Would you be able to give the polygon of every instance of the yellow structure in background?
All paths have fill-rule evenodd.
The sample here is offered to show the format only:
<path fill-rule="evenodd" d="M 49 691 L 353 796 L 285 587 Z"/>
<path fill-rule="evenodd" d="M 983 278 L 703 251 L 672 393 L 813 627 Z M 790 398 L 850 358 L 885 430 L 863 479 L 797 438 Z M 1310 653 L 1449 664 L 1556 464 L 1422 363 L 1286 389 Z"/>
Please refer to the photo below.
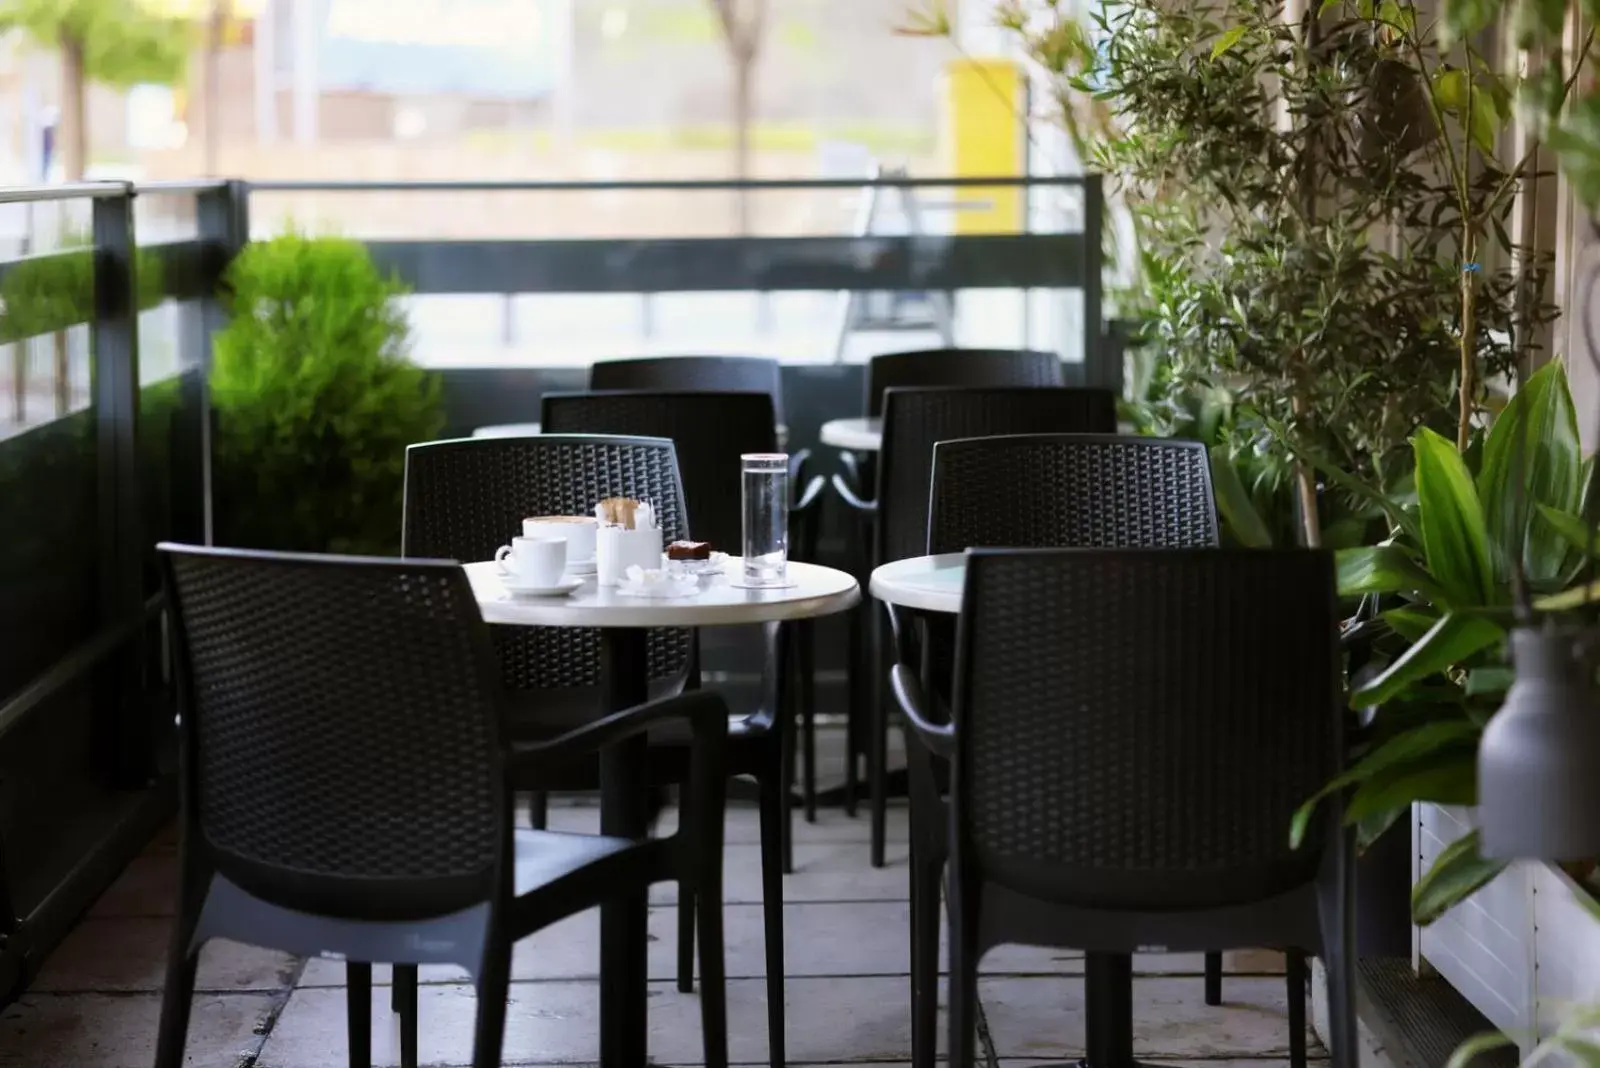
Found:
<path fill-rule="evenodd" d="M 1019 177 L 1024 174 L 1027 148 L 1025 125 L 1027 110 L 1025 73 L 1019 63 L 1010 60 L 964 58 L 950 62 L 946 70 L 944 138 L 947 173 L 959 177 Z M 1023 230 L 1024 195 L 1022 189 L 996 187 L 955 190 L 955 199 L 961 206 L 954 216 L 954 232 L 961 234 L 1017 233 Z"/>

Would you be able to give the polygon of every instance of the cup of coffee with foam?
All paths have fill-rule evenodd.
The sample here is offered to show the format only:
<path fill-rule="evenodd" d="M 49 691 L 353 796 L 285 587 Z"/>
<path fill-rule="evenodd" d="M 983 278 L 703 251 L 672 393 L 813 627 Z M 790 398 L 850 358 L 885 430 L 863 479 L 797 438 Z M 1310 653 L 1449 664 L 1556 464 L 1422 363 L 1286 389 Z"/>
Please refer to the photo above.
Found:
<path fill-rule="evenodd" d="M 569 570 L 586 565 L 592 565 L 595 558 L 597 521 L 593 516 L 543 516 L 523 519 L 523 536 L 531 538 L 565 538 L 567 545 L 567 566 Z"/>

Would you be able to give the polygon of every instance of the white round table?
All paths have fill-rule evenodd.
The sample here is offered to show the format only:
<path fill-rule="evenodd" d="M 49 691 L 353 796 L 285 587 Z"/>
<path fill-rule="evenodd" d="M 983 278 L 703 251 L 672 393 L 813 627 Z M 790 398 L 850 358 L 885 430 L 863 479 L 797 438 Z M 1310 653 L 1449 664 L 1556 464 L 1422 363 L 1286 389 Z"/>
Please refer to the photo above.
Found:
<path fill-rule="evenodd" d="M 529 422 L 489 425 L 481 426 L 473 429 L 472 437 L 515 437 L 540 435 L 542 426 L 541 422 Z M 775 429 L 777 446 L 781 451 L 787 443 L 788 427 L 783 424 L 776 424 Z"/>
<path fill-rule="evenodd" d="M 496 563 L 472 563 L 465 567 L 486 622 L 511 625 L 623 628 L 681 627 L 736 625 L 801 619 L 837 613 L 855 606 L 861 598 L 857 581 L 847 573 L 813 564 L 789 562 L 788 572 L 792 587 L 753 589 L 731 585 L 726 579 L 703 581 L 699 593 L 683 598 L 647 598 L 622 594 L 614 587 L 601 587 L 591 578 L 567 596 L 540 597 L 511 595 L 501 581 Z M 741 561 L 729 556 L 725 574 L 737 574 Z"/>
<path fill-rule="evenodd" d="M 860 452 L 880 452 L 882 437 L 882 421 L 878 418 L 847 418 L 828 421 L 820 428 L 820 439 L 823 443 L 842 449 Z"/>
<path fill-rule="evenodd" d="M 484 619 L 492 624 L 561 627 L 600 628 L 600 711 L 609 715 L 646 702 L 649 628 L 738 625 L 802 619 L 845 611 L 860 602 L 860 587 L 850 574 L 817 565 L 789 562 L 788 573 L 794 585 L 779 589 L 749 589 L 732 586 L 724 579 L 702 580 L 700 592 L 680 599 L 631 597 L 589 579 L 566 597 L 512 596 L 501 582 L 497 563 L 484 561 L 464 567 Z M 646 1068 L 648 900 L 643 892 L 620 895 L 601 907 L 601 944 L 608 972 L 615 977 L 601 992 L 601 1033 L 622 1036 L 619 1042 L 603 1043 L 602 1064 L 607 1068 Z M 604 749 L 600 759 L 603 833 L 634 838 L 645 837 L 642 797 L 647 784 L 645 738 L 636 737 Z M 730 556 L 725 573 L 737 575 L 741 560 Z"/>
<path fill-rule="evenodd" d="M 873 597 L 886 603 L 927 612 L 956 614 L 960 611 L 965 579 L 965 553 L 952 553 L 902 559 L 876 567 L 870 575 L 869 590 Z"/>
<path fill-rule="evenodd" d="M 536 422 L 480 426 L 473 430 L 472 437 L 517 437 L 539 435 L 541 431 L 541 423 Z"/>

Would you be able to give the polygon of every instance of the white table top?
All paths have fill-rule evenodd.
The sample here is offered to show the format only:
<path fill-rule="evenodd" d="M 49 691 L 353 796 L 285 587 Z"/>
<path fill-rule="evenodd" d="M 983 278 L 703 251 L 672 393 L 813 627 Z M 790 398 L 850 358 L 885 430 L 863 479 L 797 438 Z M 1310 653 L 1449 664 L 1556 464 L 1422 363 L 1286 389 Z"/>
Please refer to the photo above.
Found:
<path fill-rule="evenodd" d="M 964 589 L 965 567 L 965 553 L 953 553 L 902 559 L 874 568 L 868 584 L 872 596 L 887 603 L 925 611 L 954 614 L 959 613 Z"/>
<path fill-rule="evenodd" d="M 820 428 L 820 438 L 823 443 L 850 451 L 875 452 L 881 450 L 882 428 L 881 418 L 847 418 L 828 421 Z"/>
<path fill-rule="evenodd" d="M 670 627 L 736 625 L 808 618 L 842 612 L 860 602 L 860 590 L 854 578 L 845 572 L 817 565 L 790 561 L 787 571 L 793 586 L 779 589 L 749 589 L 733 586 L 724 579 L 702 581 L 700 592 L 689 597 L 662 599 L 627 596 L 610 587 L 599 587 L 592 577 L 570 595 L 550 597 L 512 596 L 500 581 L 497 564 L 490 562 L 465 565 L 485 621 L 498 624 L 578 627 Z M 740 566 L 739 557 L 728 557 L 726 574 L 736 575 Z"/>
<path fill-rule="evenodd" d="M 515 423 L 481 426 L 474 429 L 472 437 L 518 437 L 541 434 L 541 423 L 536 422 L 528 423 Z"/>
<path fill-rule="evenodd" d="M 472 437 L 499 437 L 540 435 L 542 424 L 537 422 L 487 425 L 474 428 Z M 782 449 L 787 442 L 788 430 L 786 424 L 777 424 L 775 430 L 778 447 Z"/>

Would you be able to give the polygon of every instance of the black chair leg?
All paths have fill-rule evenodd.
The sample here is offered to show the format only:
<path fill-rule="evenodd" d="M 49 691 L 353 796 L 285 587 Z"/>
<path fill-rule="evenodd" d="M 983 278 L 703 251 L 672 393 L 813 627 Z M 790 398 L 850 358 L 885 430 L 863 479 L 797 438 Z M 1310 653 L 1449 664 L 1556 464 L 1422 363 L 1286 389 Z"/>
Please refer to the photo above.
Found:
<path fill-rule="evenodd" d="M 859 790 L 859 756 L 862 751 L 862 737 L 865 732 L 867 713 L 867 702 L 864 695 L 867 687 L 862 621 L 868 606 L 863 604 L 849 612 L 847 701 L 847 731 L 844 794 L 844 805 L 847 816 L 852 818 L 856 815 Z"/>
<path fill-rule="evenodd" d="M 1206 952 L 1204 959 L 1204 1001 L 1207 1006 L 1220 1006 L 1222 1002 L 1222 976 L 1223 954 L 1219 952 Z"/>
<path fill-rule="evenodd" d="M 918 845 L 918 837 L 913 833 L 910 867 L 910 896 L 912 919 L 911 985 L 912 989 L 912 1068 L 934 1068 L 937 1042 L 940 906 L 940 864 L 926 856 L 926 847 Z"/>
<path fill-rule="evenodd" d="M 1285 955 L 1285 968 L 1290 1036 L 1290 1068 L 1307 1068 L 1308 1051 L 1306 1017 L 1307 962 L 1304 953 L 1297 950 L 1289 950 Z"/>
<path fill-rule="evenodd" d="M 418 977 L 418 966 L 413 964 L 396 964 L 393 969 L 392 988 L 392 998 L 393 1010 L 399 1015 L 400 1031 L 400 1056 L 401 1068 L 418 1068 L 418 1008 L 419 1004 Z"/>
<path fill-rule="evenodd" d="M 1318 888 L 1318 906 L 1322 939 L 1321 956 L 1326 968 L 1329 1021 L 1329 1033 L 1325 1036 L 1331 1057 L 1331 1068 L 1359 1068 L 1355 969 L 1357 961 L 1353 922 L 1355 894 L 1354 875 L 1355 844 L 1353 827 L 1334 830 Z"/>
<path fill-rule="evenodd" d="M 477 1017 L 474 1037 L 473 1068 L 500 1068 L 509 993 L 511 945 L 496 932 L 492 935 L 489 947 L 485 954 L 484 967 L 477 983 Z"/>
<path fill-rule="evenodd" d="M 817 781 L 816 768 L 817 758 L 815 720 L 816 709 L 815 688 L 815 639 L 813 622 L 803 621 L 796 626 L 797 664 L 804 767 L 803 795 L 805 818 L 808 823 L 815 823 L 817 811 Z"/>
<path fill-rule="evenodd" d="M 347 1005 L 347 1035 L 349 1055 L 349 1065 L 353 1068 L 371 1068 L 372 1058 L 371 1026 L 372 1008 L 372 969 L 370 963 L 348 963 L 346 967 Z"/>
<path fill-rule="evenodd" d="M 978 901 L 975 887 L 963 887 L 957 873 L 951 871 L 948 907 L 950 934 L 948 1041 L 950 1068 L 974 1068 L 976 1039 L 978 942 L 977 935 Z"/>
<path fill-rule="evenodd" d="M 765 943 L 770 1061 L 773 1068 L 783 1068 L 785 1061 L 785 1015 L 783 873 L 784 806 L 780 778 L 770 770 L 760 778 L 761 855 Z"/>
<path fill-rule="evenodd" d="M 534 830 L 545 830 L 548 826 L 548 793 L 543 791 L 536 791 L 529 794 L 530 825 Z"/>
<path fill-rule="evenodd" d="M 869 653 L 871 669 L 868 703 L 868 766 L 871 812 L 871 865 L 876 868 L 884 867 L 886 860 L 887 765 L 887 706 L 885 688 L 887 669 L 884 664 L 884 623 L 880 615 L 874 615 L 871 622 L 871 645 Z"/>
<path fill-rule="evenodd" d="M 695 934 L 695 909 L 696 895 L 691 885 L 686 881 L 679 884 L 678 916 L 677 979 L 679 992 L 688 993 L 694 990 Z"/>
<path fill-rule="evenodd" d="M 158 1035 L 155 1068 L 181 1068 L 183 1063 L 198 961 L 198 950 L 189 949 L 187 936 L 180 937 L 175 934 L 173 948 L 168 959 Z M 186 931 L 193 930 L 193 923 L 180 921 L 180 928 Z"/>

